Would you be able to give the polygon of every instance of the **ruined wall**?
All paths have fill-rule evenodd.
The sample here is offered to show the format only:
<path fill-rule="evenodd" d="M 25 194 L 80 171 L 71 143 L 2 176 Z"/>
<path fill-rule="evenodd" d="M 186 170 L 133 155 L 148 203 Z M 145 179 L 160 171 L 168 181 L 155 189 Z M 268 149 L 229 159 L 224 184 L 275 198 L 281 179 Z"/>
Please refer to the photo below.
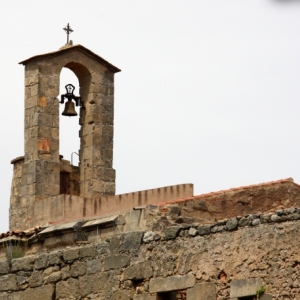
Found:
<path fill-rule="evenodd" d="M 263 213 L 289 207 L 296 207 L 300 206 L 300 186 L 293 182 L 293 178 L 289 178 L 276 181 L 235 188 L 181 199 L 176 199 L 169 201 L 165 201 L 159 204 L 162 213 L 165 213 L 169 219 L 176 223 L 192 223 L 194 222 L 209 223 L 228 218 L 250 214 Z"/>
<path fill-rule="evenodd" d="M 35 254 L 16 259 L 0 261 L 0 299 L 11 300 L 19 299 L 28 300 L 42 299 L 46 300 L 61 299 L 128 299 L 147 300 L 164 299 L 211 300 L 239 299 L 244 296 L 253 296 L 262 285 L 266 291 L 261 299 L 274 300 L 300 299 L 300 284 L 299 280 L 300 262 L 299 236 L 300 224 L 300 209 L 291 208 L 264 215 L 252 215 L 221 221 L 210 225 L 196 224 L 183 224 L 176 226 L 167 227 L 160 231 L 143 231 L 123 233 L 89 244 L 83 242 L 73 246 L 48 252 L 46 249 Z"/>

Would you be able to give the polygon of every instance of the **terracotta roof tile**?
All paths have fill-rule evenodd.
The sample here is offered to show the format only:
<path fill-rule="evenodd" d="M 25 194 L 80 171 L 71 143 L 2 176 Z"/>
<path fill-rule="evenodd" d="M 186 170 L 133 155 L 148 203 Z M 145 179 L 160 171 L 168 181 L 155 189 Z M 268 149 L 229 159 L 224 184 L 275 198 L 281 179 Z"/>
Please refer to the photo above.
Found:
<path fill-rule="evenodd" d="M 41 231 L 41 228 L 39 226 L 35 226 L 37 227 L 30 228 L 26 230 L 22 231 L 23 230 L 17 230 L 9 231 L 0 234 L 0 239 L 8 237 L 16 236 L 21 237 L 26 237 L 31 236 L 40 231 Z"/>

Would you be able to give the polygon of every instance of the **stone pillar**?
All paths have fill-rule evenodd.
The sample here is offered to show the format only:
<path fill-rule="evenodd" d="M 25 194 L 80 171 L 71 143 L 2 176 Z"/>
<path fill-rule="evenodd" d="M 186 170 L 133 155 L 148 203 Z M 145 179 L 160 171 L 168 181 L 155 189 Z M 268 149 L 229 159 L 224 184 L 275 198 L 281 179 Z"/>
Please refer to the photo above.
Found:
<path fill-rule="evenodd" d="M 34 203 L 59 194 L 59 169 L 59 135 L 58 131 L 59 123 L 59 119 L 58 114 L 59 110 L 57 97 L 59 89 L 59 76 L 53 72 L 53 67 L 45 62 L 39 64 L 33 62 L 25 65 L 25 96 L 24 107 L 25 111 L 24 126 L 24 149 L 25 153 L 21 177 L 18 188 L 19 193 L 17 198 L 11 199 L 10 210 L 10 229 L 24 229 L 30 227 L 34 218 Z"/>
<path fill-rule="evenodd" d="M 25 113 L 24 136 L 25 157 L 23 168 L 23 177 L 24 195 L 26 194 L 35 201 L 40 201 L 59 194 L 59 174 L 60 170 L 59 163 L 59 105 L 57 97 L 59 92 L 59 76 L 55 72 L 52 65 L 47 63 L 47 61 L 43 61 L 38 64 L 34 62 L 25 65 Z"/>
<path fill-rule="evenodd" d="M 104 195 L 115 195 L 115 171 L 112 167 L 113 159 L 113 130 L 114 108 L 114 80 L 113 73 L 102 70 L 102 72 L 91 74 L 91 80 L 92 84 L 88 85 L 83 85 L 80 81 L 80 94 L 87 99 L 85 102 L 85 110 L 81 110 L 80 124 L 82 127 L 79 134 L 81 139 L 80 154 L 80 186 L 81 196 L 88 197 L 100 197 Z"/>

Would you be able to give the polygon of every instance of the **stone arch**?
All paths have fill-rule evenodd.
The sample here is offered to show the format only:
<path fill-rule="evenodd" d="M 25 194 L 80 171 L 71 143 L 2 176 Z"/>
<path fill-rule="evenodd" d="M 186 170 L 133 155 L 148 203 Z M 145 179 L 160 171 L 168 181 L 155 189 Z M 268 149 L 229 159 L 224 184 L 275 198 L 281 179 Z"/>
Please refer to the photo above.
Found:
<path fill-rule="evenodd" d="M 77 165 L 77 160 L 80 167 L 80 157 L 78 154 L 83 152 L 84 148 L 82 144 L 82 140 L 79 136 L 83 123 L 79 122 L 80 117 L 84 117 L 86 110 L 77 107 L 76 110 L 80 116 L 69 118 L 60 115 L 65 107 L 65 105 L 60 104 L 59 129 L 59 135 L 60 139 L 59 144 L 59 149 L 60 153 L 64 159 L 61 158 L 60 163 L 60 194 L 65 193 L 63 194 L 79 195 L 80 193 L 79 185 L 80 179 L 80 171 Z M 59 102 L 62 94 L 66 93 L 64 86 L 69 83 L 73 84 L 76 88 L 74 93 L 76 96 L 80 96 L 85 103 L 84 108 L 88 98 L 91 81 L 91 73 L 83 64 L 76 62 L 69 62 L 60 68 L 59 73 L 59 94 L 58 98 Z M 63 84 L 62 77 L 63 70 L 67 70 L 73 75 L 72 78 Z M 65 170 L 66 166 L 68 170 Z"/>
<path fill-rule="evenodd" d="M 86 102 L 86 99 L 89 93 L 91 81 L 91 73 L 88 69 L 87 67 L 80 63 L 72 61 L 67 63 L 62 67 L 70 70 L 75 74 L 78 79 L 79 83 L 79 93 L 81 97 L 82 97 L 84 102 Z M 62 68 L 59 72 L 61 73 Z"/>

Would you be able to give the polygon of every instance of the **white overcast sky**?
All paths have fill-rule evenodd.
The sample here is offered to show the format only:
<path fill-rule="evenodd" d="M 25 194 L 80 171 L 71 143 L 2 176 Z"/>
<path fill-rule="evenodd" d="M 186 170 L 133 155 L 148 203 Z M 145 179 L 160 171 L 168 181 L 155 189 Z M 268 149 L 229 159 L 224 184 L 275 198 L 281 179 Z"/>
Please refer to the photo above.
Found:
<path fill-rule="evenodd" d="M 147 1 L 137 0 L 33 1 L 0 1 L 0 24 L 1 40 L 0 44 L 1 130 L 0 183 L 1 207 L 0 232 L 7 232 L 10 191 L 13 166 L 9 163 L 13 158 L 24 155 L 23 129 L 24 85 L 24 67 L 19 62 L 32 56 L 57 50 L 66 43 L 66 35 L 62 29 L 69 22 L 74 31 L 71 35 L 74 44 L 82 44 L 123 71 L 115 75 L 115 109 L 114 164 L 116 175 L 117 194 L 183 183 L 193 183 L 196 194 L 291 177 L 300 184 L 300 5 L 299 1 L 261 0 L 155 0 Z M 79 152 L 78 118 L 62 118 L 60 144 L 61 154 L 69 160 L 73 151 Z M 76 83 L 76 78 L 65 71 L 62 76 L 61 93 L 65 93 L 63 86 L 68 83 Z"/>

